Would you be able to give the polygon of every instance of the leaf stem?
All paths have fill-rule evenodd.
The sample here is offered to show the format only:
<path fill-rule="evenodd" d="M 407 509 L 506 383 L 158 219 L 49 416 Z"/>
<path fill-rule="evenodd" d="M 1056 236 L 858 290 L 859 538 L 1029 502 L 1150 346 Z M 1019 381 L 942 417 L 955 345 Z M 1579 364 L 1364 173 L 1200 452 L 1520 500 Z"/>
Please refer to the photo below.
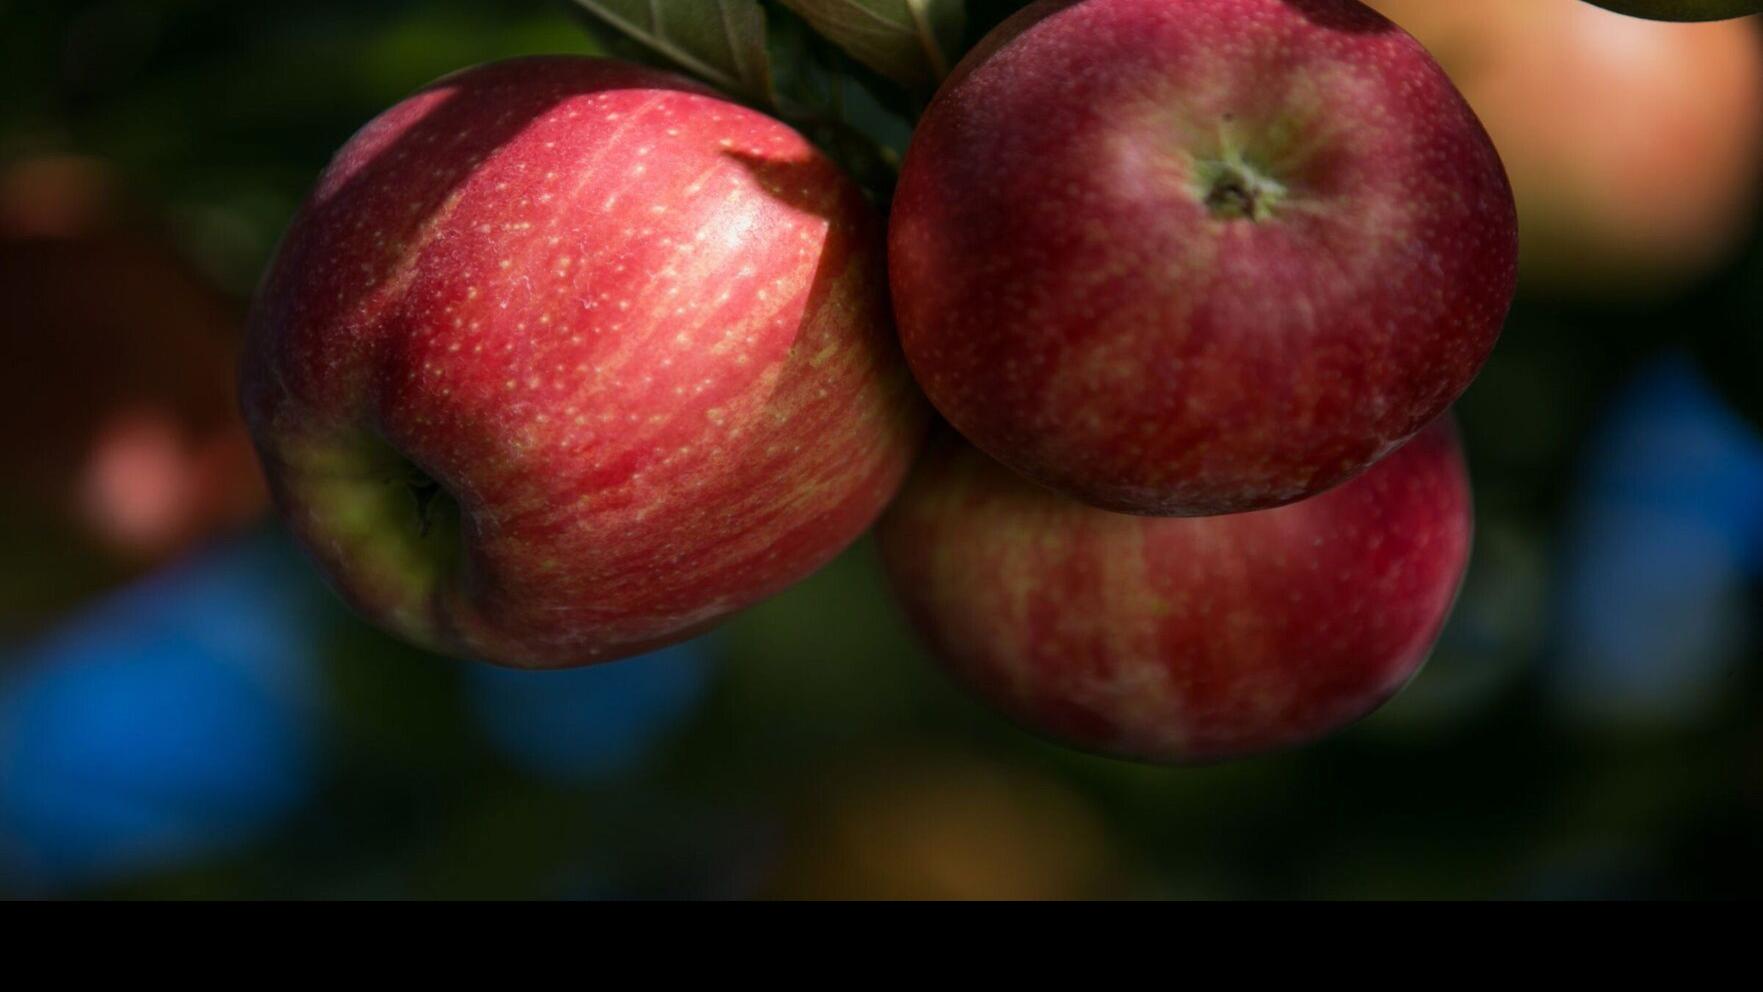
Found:
<path fill-rule="evenodd" d="M 918 40 L 936 79 L 939 83 L 946 79 L 950 69 L 947 56 L 936 41 L 935 34 L 930 24 L 924 4 L 926 0 L 906 0 L 906 6 L 913 20 Z"/>

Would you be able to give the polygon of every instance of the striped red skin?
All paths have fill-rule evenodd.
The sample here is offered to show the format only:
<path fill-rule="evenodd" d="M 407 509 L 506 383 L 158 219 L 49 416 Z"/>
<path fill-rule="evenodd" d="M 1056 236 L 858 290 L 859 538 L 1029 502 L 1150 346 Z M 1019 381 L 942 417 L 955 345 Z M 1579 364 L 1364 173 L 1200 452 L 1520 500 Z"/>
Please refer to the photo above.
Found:
<path fill-rule="evenodd" d="M 890 224 L 890 267 L 895 309 L 907 358 L 933 403 L 971 442 L 1022 473 L 1091 504 L 1133 514 L 1202 515 L 1268 508 L 1318 493 L 1358 473 L 1436 417 L 1467 387 L 1493 347 L 1513 295 L 1517 241 L 1511 190 L 1486 133 L 1444 75 L 1414 40 L 1353 0 L 1092 0 L 1037 4 L 1004 24 L 955 71 L 924 116 L 905 159 Z M 1209 209 L 1206 163 L 1223 160 L 1227 143 L 1286 192 L 1260 220 Z"/>
<path fill-rule="evenodd" d="M 1152 518 L 1097 510 L 1032 484 L 951 437 L 933 444 L 877 532 L 894 590 L 940 660 L 965 684 L 1030 730 L 1089 751 L 1162 763 L 1199 763 L 1266 752 L 1313 740 L 1366 715 L 1399 690 L 1421 666 L 1451 609 L 1466 566 L 1472 539 L 1471 496 L 1455 429 L 1446 419 L 1427 429 L 1361 476 L 1311 500 L 1265 511 L 1208 518 Z"/>
<path fill-rule="evenodd" d="M 889 326 L 879 224 L 860 192 L 791 128 L 681 79 L 613 61 L 554 56 L 484 65 L 444 79 L 373 120 L 340 151 L 288 232 L 253 310 L 243 381 L 243 405 L 276 499 L 289 524 L 346 599 L 388 629 L 435 650 L 509 665 L 555 667 L 611 660 L 681 639 L 809 574 L 862 533 L 894 493 L 920 440 L 925 415 Z M 460 511 L 424 532 L 407 482 L 413 467 L 438 484 Z"/>

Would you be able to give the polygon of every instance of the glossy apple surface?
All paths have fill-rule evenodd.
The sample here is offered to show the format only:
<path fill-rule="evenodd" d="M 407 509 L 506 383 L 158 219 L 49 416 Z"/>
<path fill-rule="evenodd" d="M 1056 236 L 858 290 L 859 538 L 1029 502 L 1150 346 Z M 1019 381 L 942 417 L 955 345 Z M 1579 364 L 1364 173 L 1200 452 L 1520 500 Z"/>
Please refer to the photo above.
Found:
<path fill-rule="evenodd" d="M 1101 508 L 1157 515 L 1203 515 L 1266 508 L 1315 494 L 1360 472 L 1438 415 L 1470 383 L 1493 346 L 1512 298 L 1516 252 L 1513 201 L 1497 155 L 1469 108 L 1417 42 L 1352 0 L 1088 0 L 1034 5 L 999 27 L 955 71 L 925 114 L 904 161 L 890 226 L 890 280 L 903 343 L 914 373 L 944 417 L 983 451 L 1040 482 Z"/>
<path fill-rule="evenodd" d="M 894 493 L 920 437 L 924 414 L 889 327 L 880 227 L 859 190 L 791 128 L 676 77 L 608 60 L 553 56 L 483 65 L 445 78 L 374 119 L 339 152 L 289 231 L 254 308 L 244 375 L 244 406 L 280 511 L 335 585 L 359 611 L 412 641 L 451 654 L 529 668 L 608 661 L 683 639 L 815 570 L 863 531 Z"/>
<path fill-rule="evenodd" d="M 960 681 L 1027 728 L 1070 745 L 1106 754 L 1164 763 L 1202 762 L 1261 753 L 1317 739 L 1371 712 L 1400 689 L 1421 666 L 1451 609 L 1467 565 L 1473 526 L 1467 475 L 1454 429 L 1447 420 L 1432 426 L 1362 475 L 1318 497 L 1272 510 L 1199 519 L 1151 518 L 1096 510 L 1027 482 L 966 445 L 945 436 L 928 452 L 877 533 L 894 588 L 935 654 Z"/>

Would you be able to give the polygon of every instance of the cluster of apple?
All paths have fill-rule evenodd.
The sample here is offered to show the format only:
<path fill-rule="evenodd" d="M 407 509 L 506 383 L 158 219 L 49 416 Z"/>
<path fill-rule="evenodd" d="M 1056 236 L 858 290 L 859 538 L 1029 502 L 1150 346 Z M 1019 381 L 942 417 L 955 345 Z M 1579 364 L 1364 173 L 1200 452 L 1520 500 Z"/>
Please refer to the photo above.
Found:
<path fill-rule="evenodd" d="M 679 641 L 809 575 L 877 522 L 883 558 L 909 613 L 952 672 L 1022 723 L 1087 749 L 1165 762 L 1217 759 L 1308 741 L 1365 714 L 1398 690 L 1423 661 L 1449 612 L 1469 555 L 1472 521 L 1467 473 L 1447 411 L 1489 356 L 1515 291 L 1517 212 L 1501 160 L 1473 111 L 1420 44 L 1356 0 L 1068 0 L 1034 4 L 993 31 L 949 73 L 914 130 L 885 229 L 865 193 L 794 129 L 696 82 L 620 61 L 550 56 L 483 65 L 440 80 L 373 120 L 338 153 L 288 232 L 255 303 L 243 375 L 243 408 L 281 514 L 345 599 L 389 630 L 437 651 L 530 669 L 608 662 Z"/>

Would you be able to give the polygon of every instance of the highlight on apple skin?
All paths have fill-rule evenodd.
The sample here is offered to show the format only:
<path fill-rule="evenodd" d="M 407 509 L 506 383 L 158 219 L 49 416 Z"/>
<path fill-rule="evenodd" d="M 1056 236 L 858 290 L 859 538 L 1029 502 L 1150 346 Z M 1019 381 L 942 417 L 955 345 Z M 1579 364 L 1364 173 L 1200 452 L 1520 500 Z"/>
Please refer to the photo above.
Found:
<path fill-rule="evenodd" d="M 997 28 L 953 73 L 924 115 L 904 161 L 891 219 L 889 275 L 906 358 L 934 405 L 970 442 L 1021 473 L 1098 508 L 1154 515 L 1206 515 L 1267 508 L 1311 496 L 1356 475 L 1442 413 L 1474 378 L 1496 341 L 1514 291 L 1517 236 L 1512 196 L 1497 154 L 1474 115 L 1421 45 L 1355 0 L 1089 0 L 1034 5 Z"/>
<path fill-rule="evenodd" d="M 1667 21 L 1707 21 L 1728 19 L 1763 13 L 1763 0 L 1586 0 L 1598 6 L 1634 17 Z"/>
<path fill-rule="evenodd" d="M 1522 237 L 1520 280 L 1522 291 L 1554 297 L 1618 301 L 1667 297 L 1704 277 L 1727 261 L 1753 227 L 1763 156 L 1763 25 L 1747 20 L 1694 24 L 1662 23 L 1621 16 L 1578 0 L 1478 0 L 1474 3 L 1441 3 L 1436 0 L 1370 0 L 1371 5 L 1412 33 L 1435 55 L 1485 123 L 1503 159 L 1516 194 Z"/>
<path fill-rule="evenodd" d="M 895 592 L 936 656 L 958 680 L 1032 732 L 1093 752 L 1160 763 L 1197 763 L 1258 754 L 1315 740 L 1369 713 L 1397 692 L 1421 667 L 1454 603 L 1469 558 L 1473 525 L 1468 479 L 1454 426 L 1446 416 L 1358 478 L 1310 500 L 1266 511 L 1197 519 L 1144 517 L 1100 511 L 1036 486 L 947 434 L 931 446 L 878 530 L 880 549 Z"/>
<path fill-rule="evenodd" d="M 286 235 L 253 309 L 242 387 L 245 412 L 276 502 L 288 524 L 343 597 L 379 625 L 433 650 L 518 667 L 559 667 L 612 660 L 682 640 L 815 570 L 865 530 L 895 492 L 920 441 L 926 414 L 890 332 L 880 223 L 856 187 L 790 127 L 669 74 L 612 61 L 562 56 L 494 62 L 446 77 L 375 118 L 338 153 Z"/>

